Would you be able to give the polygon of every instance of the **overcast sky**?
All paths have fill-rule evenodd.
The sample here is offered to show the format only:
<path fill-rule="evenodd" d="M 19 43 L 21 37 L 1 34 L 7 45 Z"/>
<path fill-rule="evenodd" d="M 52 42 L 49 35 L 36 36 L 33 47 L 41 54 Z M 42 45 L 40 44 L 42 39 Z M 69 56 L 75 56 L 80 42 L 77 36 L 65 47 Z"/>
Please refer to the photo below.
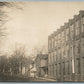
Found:
<path fill-rule="evenodd" d="M 4 45 L 4 47 L 3 45 L 5 51 L 8 51 L 14 47 L 16 43 L 20 43 L 21 44 L 26 45 L 28 52 L 31 52 L 32 48 L 37 47 L 43 46 L 48 44 L 48 35 L 50 35 L 53 31 L 57 30 L 61 26 L 70 19 L 72 19 L 74 15 L 79 13 L 80 10 L 84 10 L 84 2 L 50 2 L 52 1 L 48 2 L 27 2 L 27 0 L 24 4 L 26 5 L 23 6 L 23 10 L 19 11 L 17 11 L 17 9 L 10 10 L 5 8 L 8 13 L 8 15 L 10 18 L 8 22 L 6 24 L 7 29 L 8 27 L 8 32 L 9 34 Z"/>

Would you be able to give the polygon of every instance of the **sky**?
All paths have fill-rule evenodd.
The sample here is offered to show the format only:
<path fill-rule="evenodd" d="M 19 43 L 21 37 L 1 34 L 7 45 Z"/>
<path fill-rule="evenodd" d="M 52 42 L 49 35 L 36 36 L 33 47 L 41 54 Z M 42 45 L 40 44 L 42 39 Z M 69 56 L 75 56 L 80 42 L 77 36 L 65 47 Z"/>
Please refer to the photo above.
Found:
<path fill-rule="evenodd" d="M 43 2 L 39 1 L 41 2 L 35 1 L 37 2 L 31 2 L 25 1 L 23 6 L 23 10 L 21 10 L 21 11 L 17 9 L 5 8 L 4 9 L 7 13 L 9 17 L 9 19 L 7 23 L 5 25 L 7 28 L 8 35 L 6 40 L 4 44 L 2 49 L 4 52 L 8 52 L 12 50 L 16 44 L 18 44 L 25 45 L 27 49 L 27 51 L 29 54 L 32 53 L 32 49 L 35 48 L 41 47 L 43 46 L 47 46 L 48 44 L 48 35 L 49 35 L 55 31 L 61 27 L 59 26 L 63 26 L 64 24 L 64 23 L 68 22 L 68 20 L 73 18 L 73 16 L 79 14 L 80 9 L 81 10 L 84 10 L 84 2 L 62 2 L 56 1 L 58 2 L 54 1 L 56 2 L 49 1 L 51 2 L 47 1 Z"/>

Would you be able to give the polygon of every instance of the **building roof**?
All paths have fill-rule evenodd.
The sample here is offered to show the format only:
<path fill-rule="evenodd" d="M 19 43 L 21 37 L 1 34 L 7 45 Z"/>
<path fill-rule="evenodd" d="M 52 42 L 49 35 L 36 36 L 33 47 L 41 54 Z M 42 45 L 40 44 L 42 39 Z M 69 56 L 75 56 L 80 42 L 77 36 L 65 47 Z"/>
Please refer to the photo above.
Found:
<path fill-rule="evenodd" d="M 46 54 L 40 54 L 37 56 L 41 59 L 49 58 L 48 57 L 48 55 Z"/>
<path fill-rule="evenodd" d="M 55 35 L 59 33 L 63 30 L 65 29 L 63 28 L 68 28 L 69 24 L 71 24 L 69 25 L 73 24 L 74 20 L 78 20 L 80 17 L 81 15 L 81 17 L 84 16 L 84 10 L 80 10 L 78 15 L 74 15 L 72 19 L 68 19 L 70 20 L 66 23 L 64 23 L 64 25 L 51 34 L 48 36 L 49 39 L 53 37 L 54 35 L 55 33 Z"/>
<path fill-rule="evenodd" d="M 35 60 L 36 62 L 37 58 L 43 59 L 47 59 L 48 58 L 48 54 L 38 54 Z"/>

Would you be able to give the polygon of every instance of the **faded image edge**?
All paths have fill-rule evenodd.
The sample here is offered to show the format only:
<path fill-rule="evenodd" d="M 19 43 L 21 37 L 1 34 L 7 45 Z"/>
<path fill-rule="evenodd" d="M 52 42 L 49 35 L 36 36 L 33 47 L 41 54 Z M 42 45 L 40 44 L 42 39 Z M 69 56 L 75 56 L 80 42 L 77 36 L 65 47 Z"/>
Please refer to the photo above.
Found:
<path fill-rule="evenodd" d="M 16 43 L 12 50 L 12 51 L 3 54 L 2 55 L 0 50 L 0 82 L 83 82 L 84 80 L 84 10 L 78 10 L 79 12 L 79 14 L 73 16 L 73 19 L 69 19 L 67 23 L 66 23 L 58 29 L 49 35 L 47 37 L 47 45 L 46 45 L 39 47 L 36 46 L 32 48 L 32 50 L 30 54 L 28 54 L 28 49 L 26 43 L 25 45 L 18 43 Z M 5 32 L 6 28 L 4 26 L 7 21 L 8 23 L 8 19 L 7 18 L 9 17 L 4 10 L 1 10 L 6 7 L 12 8 L 11 7 L 19 10 L 19 12 L 25 10 L 22 8 L 22 4 L 25 4 L 20 2 L 19 6 L 17 2 L 1 2 L 0 0 L 0 12 L 0 41 L 8 36 L 9 34 Z M 36 42 L 38 41 L 38 39 L 35 41 L 39 46 L 40 42 Z M 26 30 L 24 34 L 25 34 L 27 30 Z M 36 34 L 37 32 L 35 32 L 35 36 Z M 26 39 L 25 41 L 22 43 L 25 43 Z M 33 45 L 33 41 L 31 44 Z M 17 34 L 16 37 L 14 38 L 17 38 Z M 30 20 L 32 21 L 31 18 Z M 35 24 L 30 24 L 33 25 Z M 31 37 L 34 35 L 30 36 Z M 12 25 L 11 23 L 10 25 Z M 38 29 L 36 30 L 38 31 Z M 24 31 L 23 29 L 22 31 Z M 38 34 L 37 36 L 39 36 Z M 21 40 L 20 38 L 19 40 Z M 28 30 L 29 32 L 29 29 Z M 22 36 L 22 33 L 21 34 Z"/>

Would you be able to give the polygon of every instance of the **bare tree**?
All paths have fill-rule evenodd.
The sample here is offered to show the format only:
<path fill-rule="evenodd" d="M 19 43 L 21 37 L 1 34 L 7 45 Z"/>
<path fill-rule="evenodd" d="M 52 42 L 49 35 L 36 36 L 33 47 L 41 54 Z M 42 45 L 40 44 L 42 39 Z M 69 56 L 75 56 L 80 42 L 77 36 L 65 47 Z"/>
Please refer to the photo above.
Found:
<path fill-rule="evenodd" d="M 0 8 L 1 6 L 0 11 L 0 37 L 5 36 L 5 32 L 3 31 L 7 28 L 4 28 L 4 25 L 7 20 L 7 15 L 6 14 L 2 9 L 3 4 L 1 2 L 0 4 Z"/>
<path fill-rule="evenodd" d="M 6 43 L 7 38 L 8 38 L 9 33 L 8 30 L 8 26 L 7 28 L 6 24 L 10 19 L 11 21 L 11 18 L 9 14 L 9 11 L 7 10 L 10 10 L 10 12 L 15 11 L 19 12 L 17 11 L 23 11 L 24 6 L 24 2 L 12 1 L 0 1 L 0 54 L 3 46 L 4 48 L 3 44 Z M 4 42 L 4 40 L 5 40 L 5 41 Z"/>
<path fill-rule="evenodd" d="M 46 54 L 48 53 L 48 49 L 47 46 L 43 45 L 45 46 L 35 47 L 32 52 L 34 52 L 35 55 L 36 53 L 36 55 L 41 53 Z"/>
<path fill-rule="evenodd" d="M 14 1 L 0 1 L 0 7 L 4 7 L 5 6 L 10 8 L 14 8 L 22 10 L 24 5 L 24 2 Z"/>
<path fill-rule="evenodd" d="M 26 61 L 26 59 L 25 54 L 26 56 L 25 51 L 26 51 L 25 46 L 20 45 L 16 45 L 14 50 L 11 56 L 11 65 L 13 66 L 11 66 L 14 73 L 18 74 L 20 70 L 20 72 L 22 72 L 22 68 Z"/>
<path fill-rule="evenodd" d="M 6 31 L 7 28 L 5 27 L 5 23 L 8 22 L 9 18 L 8 13 L 5 11 L 4 10 L 5 7 L 10 9 L 14 10 L 14 8 L 18 10 L 22 10 L 24 5 L 24 3 L 22 2 L 10 1 L 6 2 L 8 1 L 0 1 L 0 38 L 2 41 L 2 37 L 9 35 L 8 34 Z"/>
<path fill-rule="evenodd" d="M 48 54 L 48 50 L 47 46 L 43 45 L 45 46 L 36 47 L 32 49 L 32 53 L 30 55 L 33 60 L 35 60 L 37 55 L 40 54 Z"/>

